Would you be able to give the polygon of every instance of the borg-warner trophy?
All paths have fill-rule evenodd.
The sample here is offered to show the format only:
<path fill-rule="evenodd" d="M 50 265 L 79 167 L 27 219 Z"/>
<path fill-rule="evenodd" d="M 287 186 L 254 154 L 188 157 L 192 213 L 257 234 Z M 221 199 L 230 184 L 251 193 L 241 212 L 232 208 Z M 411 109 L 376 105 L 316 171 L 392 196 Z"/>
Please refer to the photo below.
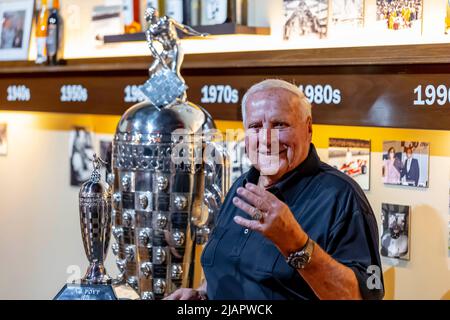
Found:
<path fill-rule="evenodd" d="M 66 284 L 54 299 L 61 300 L 112 300 L 117 298 L 111 285 L 112 280 L 107 274 L 104 265 L 109 245 L 111 230 L 111 187 L 106 183 L 101 180 L 100 168 L 103 162 L 101 159 L 94 155 L 93 163 L 94 169 L 89 180 L 82 184 L 79 193 L 79 206 L 81 234 L 86 255 L 90 264 L 86 273 L 79 283 Z"/>
<path fill-rule="evenodd" d="M 147 41 L 154 60 L 149 70 L 150 78 L 139 88 L 147 100 L 133 106 L 125 112 L 118 125 L 113 143 L 113 171 L 114 177 L 112 206 L 113 232 L 116 241 L 112 246 L 120 273 L 119 280 L 134 288 L 142 299 L 161 299 L 180 287 L 192 287 L 195 246 L 206 241 L 226 192 L 229 186 L 228 159 L 225 149 L 214 141 L 215 126 L 210 115 L 202 108 L 187 101 L 186 94 L 187 87 L 179 72 L 183 58 L 176 29 L 189 35 L 204 36 L 194 30 L 166 16 L 160 17 L 154 8 L 149 8 L 146 12 L 148 27 L 146 33 Z M 154 43 L 159 43 L 163 49 L 159 51 Z"/>

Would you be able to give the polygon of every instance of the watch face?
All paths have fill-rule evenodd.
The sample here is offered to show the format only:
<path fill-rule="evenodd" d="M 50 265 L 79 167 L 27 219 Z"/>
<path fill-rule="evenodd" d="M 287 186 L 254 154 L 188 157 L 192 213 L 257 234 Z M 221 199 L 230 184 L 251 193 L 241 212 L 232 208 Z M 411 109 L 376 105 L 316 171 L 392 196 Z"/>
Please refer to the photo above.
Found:
<path fill-rule="evenodd" d="M 308 262 L 309 259 L 307 255 L 302 255 L 304 256 L 298 256 L 294 257 L 291 261 L 291 266 L 297 269 L 303 268 Z"/>

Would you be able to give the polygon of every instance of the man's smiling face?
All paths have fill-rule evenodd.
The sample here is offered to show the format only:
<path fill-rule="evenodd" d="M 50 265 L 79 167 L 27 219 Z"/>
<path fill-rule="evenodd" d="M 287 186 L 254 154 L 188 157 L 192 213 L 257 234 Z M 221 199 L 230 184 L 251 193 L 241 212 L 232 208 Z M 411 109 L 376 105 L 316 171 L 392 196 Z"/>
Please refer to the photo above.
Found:
<path fill-rule="evenodd" d="M 300 98 L 286 89 L 280 88 L 272 88 L 264 90 L 257 91 L 249 96 L 246 105 L 246 117 L 244 125 L 246 132 L 246 144 L 249 157 L 255 167 L 264 175 L 280 178 L 286 173 L 296 167 L 307 157 L 312 137 L 312 129 L 311 118 L 306 116 L 300 105 Z"/>

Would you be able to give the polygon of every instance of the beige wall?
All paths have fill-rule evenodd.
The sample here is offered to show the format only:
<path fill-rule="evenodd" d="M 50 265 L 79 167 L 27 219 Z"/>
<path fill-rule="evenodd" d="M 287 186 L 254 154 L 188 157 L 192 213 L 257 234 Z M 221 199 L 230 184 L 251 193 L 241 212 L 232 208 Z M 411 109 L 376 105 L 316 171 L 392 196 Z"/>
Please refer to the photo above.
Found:
<path fill-rule="evenodd" d="M 0 269 L 0 299 L 51 299 L 70 277 L 75 278 L 81 276 L 75 272 L 78 265 L 84 273 L 87 264 L 82 245 L 78 217 L 78 189 L 69 186 L 69 129 L 75 125 L 84 125 L 97 132 L 97 141 L 102 136 L 110 137 L 119 117 L 63 115 L 41 113 L 22 113 L 0 112 L 0 122 L 7 121 L 9 132 L 9 151 L 6 157 L 0 156 L 0 255 L 2 262 Z M 450 175 L 450 131 L 439 131 L 361 128 L 314 126 L 314 139 L 322 159 L 327 160 L 327 142 L 329 137 L 363 138 L 372 140 L 372 156 L 371 189 L 367 194 L 379 221 L 382 201 L 412 206 L 411 221 L 411 261 L 394 265 L 394 261 L 383 261 L 388 299 L 442 299 L 450 289 L 450 261 L 447 256 L 448 194 Z M 382 140 L 388 137 L 395 139 L 421 139 L 431 143 L 432 154 L 430 164 L 430 188 L 421 190 L 412 188 L 386 186 L 382 184 L 379 175 L 381 171 L 381 150 Z M 117 274 L 113 256 L 110 251 L 107 261 L 107 269 L 113 275 Z M 240 127 L 236 122 L 219 122 L 219 128 Z"/>
<path fill-rule="evenodd" d="M 8 123 L 9 139 L 8 155 L 4 157 L 0 156 L 0 256 L 2 262 L 0 268 L 0 299 L 51 299 L 62 287 L 70 275 L 66 271 L 71 265 L 80 266 L 83 273 L 87 266 L 81 239 L 78 209 L 78 188 L 70 187 L 69 146 L 69 131 L 46 129 L 40 125 L 41 116 L 33 116 L 29 114 L 0 114 L 0 123 L 6 118 Z M 113 259 L 108 259 L 108 270 L 116 272 Z"/>

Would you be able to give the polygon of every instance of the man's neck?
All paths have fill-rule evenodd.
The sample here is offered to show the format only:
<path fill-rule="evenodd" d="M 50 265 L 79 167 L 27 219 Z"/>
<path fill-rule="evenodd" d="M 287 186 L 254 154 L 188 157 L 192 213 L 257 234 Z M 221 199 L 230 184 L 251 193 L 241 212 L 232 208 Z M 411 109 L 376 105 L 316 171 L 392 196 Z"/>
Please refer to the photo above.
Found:
<path fill-rule="evenodd" d="M 280 177 L 260 175 L 258 181 L 258 186 L 262 187 L 266 189 L 270 187 L 276 183 L 280 178 Z"/>

